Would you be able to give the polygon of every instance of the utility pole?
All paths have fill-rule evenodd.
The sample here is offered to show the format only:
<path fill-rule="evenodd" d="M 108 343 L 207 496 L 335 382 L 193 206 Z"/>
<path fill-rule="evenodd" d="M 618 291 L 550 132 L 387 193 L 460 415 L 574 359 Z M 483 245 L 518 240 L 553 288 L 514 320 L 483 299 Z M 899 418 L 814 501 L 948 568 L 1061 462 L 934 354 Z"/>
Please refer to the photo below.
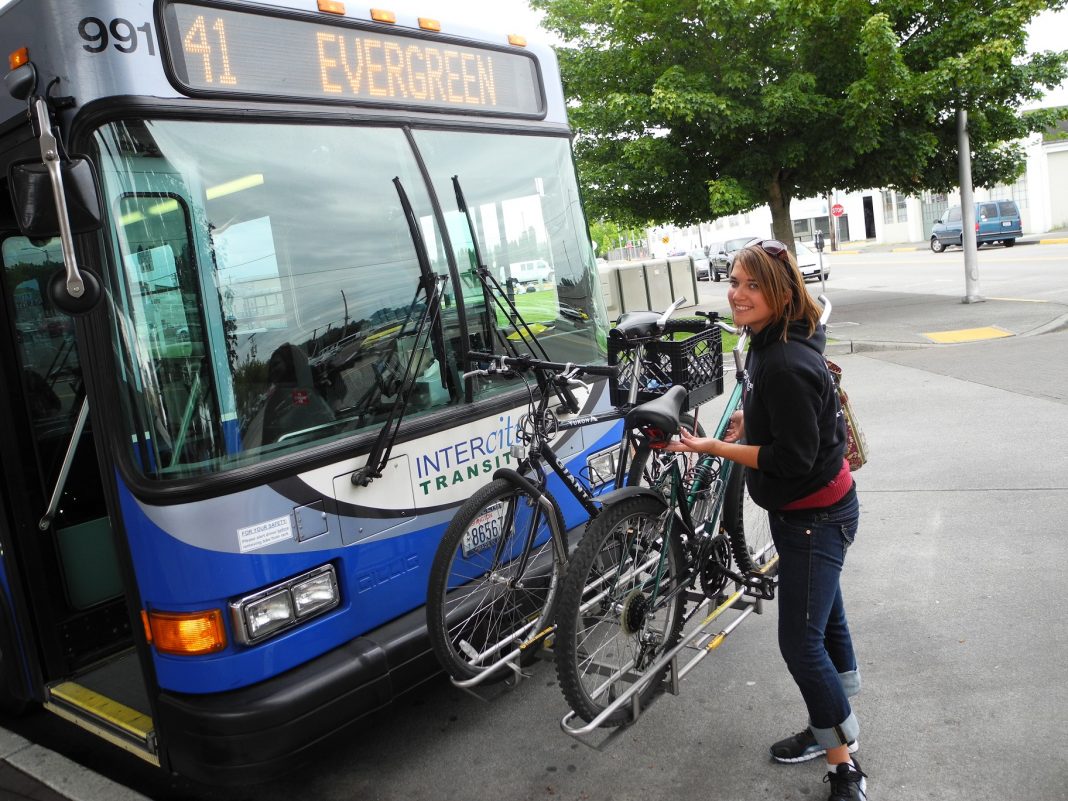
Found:
<path fill-rule="evenodd" d="M 960 188 L 962 220 L 962 241 L 964 249 L 965 283 L 966 291 L 962 303 L 974 303 L 986 301 L 981 295 L 978 273 L 975 208 L 971 172 L 970 141 L 967 125 L 967 112 L 963 109 L 958 109 L 957 116 Z"/>
<path fill-rule="evenodd" d="M 830 238 L 831 252 L 837 251 L 837 226 L 838 218 L 832 215 L 832 193 L 828 193 L 826 197 L 827 215 Z"/>

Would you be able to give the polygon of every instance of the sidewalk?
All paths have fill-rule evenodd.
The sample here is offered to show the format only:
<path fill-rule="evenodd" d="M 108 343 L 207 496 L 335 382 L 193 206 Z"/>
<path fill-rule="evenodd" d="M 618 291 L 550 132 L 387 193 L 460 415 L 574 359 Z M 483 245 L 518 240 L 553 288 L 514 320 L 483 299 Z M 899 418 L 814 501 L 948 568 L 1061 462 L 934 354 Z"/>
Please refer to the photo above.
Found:
<path fill-rule="evenodd" d="M 0 801 L 143 801 L 148 801 L 145 796 L 128 789 L 53 751 L 34 744 L 22 737 L 0 727 Z"/>
<path fill-rule="evenodd" d="M 1040 303 L 1024 303 L 1007 299 L 989 298 L 980 303 L 964 304 L 956 296 L 867 290 L 855 290 L 835 296 L 836 303 L 828 329 L 828 354 L 837 354 L 933 347 L 1007 337 L 1027 337 L 1068 329 L 1068 305 L 1056 302 Z"/>

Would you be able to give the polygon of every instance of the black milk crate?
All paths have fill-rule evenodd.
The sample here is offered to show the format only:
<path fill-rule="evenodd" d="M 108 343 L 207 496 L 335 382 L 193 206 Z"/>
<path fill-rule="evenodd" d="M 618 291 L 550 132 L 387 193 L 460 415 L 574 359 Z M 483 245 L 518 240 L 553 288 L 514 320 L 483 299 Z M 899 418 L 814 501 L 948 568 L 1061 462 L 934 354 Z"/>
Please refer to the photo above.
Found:
<path fill-rule="evenodd" d="M 715 326 L 682 340 L 654 340 L 645 344 L 637 403 L 641 403 L 663 395 L 672 385 L 683 384 L 688 390 L 688 408 L 693 408 L 723 393 L 724 387 L 721 330 Z M 610 365 L 618 367 L 617 374 L 610 384 L 610 397 L 613 405 L 620 406 L 626 404 L 629 393 L 633 360 L 637 350 L 633 347 L 609 337 L 608 348 L 608 360 Z"/>

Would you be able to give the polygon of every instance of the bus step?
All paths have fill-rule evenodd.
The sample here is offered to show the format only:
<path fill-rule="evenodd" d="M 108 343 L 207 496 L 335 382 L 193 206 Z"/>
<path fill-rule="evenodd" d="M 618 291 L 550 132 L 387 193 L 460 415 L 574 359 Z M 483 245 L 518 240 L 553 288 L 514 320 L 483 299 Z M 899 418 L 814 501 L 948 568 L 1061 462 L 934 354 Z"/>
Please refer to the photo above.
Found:
<path fill-rule="evenodd" d="M 67 681 L 49 687 L 45 708 L 65 719 L 158 767 L 159 763 L 153 722 L 149 716 L 75 682 Z"/>

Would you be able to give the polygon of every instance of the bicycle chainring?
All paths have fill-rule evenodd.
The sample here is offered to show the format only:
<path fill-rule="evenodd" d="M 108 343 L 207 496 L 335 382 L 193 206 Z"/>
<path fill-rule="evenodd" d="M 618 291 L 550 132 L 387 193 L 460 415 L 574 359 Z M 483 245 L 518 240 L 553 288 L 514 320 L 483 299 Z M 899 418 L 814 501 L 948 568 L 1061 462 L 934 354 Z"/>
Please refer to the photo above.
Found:
<path fill-rule="evenodd" d="M 700 569 L 701 588 L 706 597 L 714 600 L 721 596 L 730 579 L 726 571 L 730 569 L 731 559 L 731 553 L 729 540 L 725 534 L 720 531 L 707 546 L 708 550 Z"/>

